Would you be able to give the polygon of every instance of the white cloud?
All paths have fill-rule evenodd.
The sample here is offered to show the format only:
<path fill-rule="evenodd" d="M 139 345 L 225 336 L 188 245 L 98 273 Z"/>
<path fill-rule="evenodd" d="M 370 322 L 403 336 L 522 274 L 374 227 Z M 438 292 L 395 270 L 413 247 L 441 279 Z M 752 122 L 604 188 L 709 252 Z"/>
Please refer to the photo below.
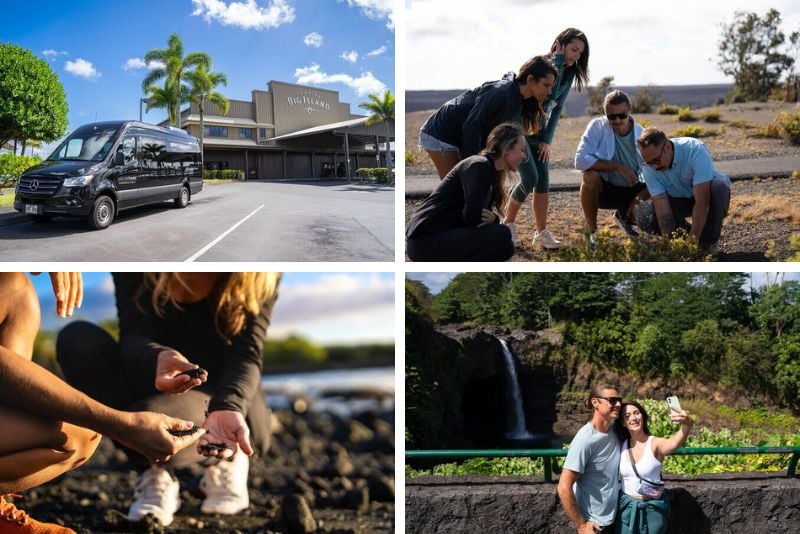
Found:
<path fill-rule="evenodd" d="M 369 57 L 371 57 L 378 56 L 384 54 L 387 50 L 387 46 L 384 45 L 365 54 Z"/>
<path fill-rule="evenodd" d="M 70 73 L 78 77 L 84 78 L 88 80 L 92 80 L 101 76 L 100 72 L 96 70 L 92 63 L 82 58 L 78 58 L 74 61 L 67 61 L 65 64 L 65 71 Z"/>
<path fill-rule="evenodd" d="M 340 83 L 349 87 L 355 91 L 358 96 L 362 97 L 372 93 L 381 93 L 387 88 L 385 84 L 376 78 L 372 73 L 368 71 L 355 78 L 347 74 L 328 74 L 320 71 L 320 66 L 313 62 L 310 66 L 297 68 L 294 73 L 295 80 L 299 84 L 306 84 L 319 85 Z"/>
<path fill-rule="evenodd" d="M 43 56 L 44 56 L 51 61 L 56 61 L 59 55 L 68 55 L 68 51 L 59 51 L 51 49 L 46 49 L 41 52 Z"/>
<path fill-rule="evenodd" d="M 146 68 L 147 66 L 143 59 L 139 58 L 129 58 L 123 65 L 122 67 L 124 71 Z"/>
<path fill-rule="evenodd" d="M 235 1 L 230 3 L 220 0 L 192 0 L 196 10 L 191 15 L 196 16 L 201 16 L 209 23 L 213 20 L 217 20 L 223 25 L 240 27 L 244 29 L 255 29 L 259 30 L 278 27 L 286 23 L 290 23 L 295 19 L 294 8 L 287 4 L 287 0 L 271 0 L 266 7 L 262 7 L 254 0 Z"/>
<path fill-rule="evenodd" d="M 318 48 L 322 46 L 324 39 L 322 35 L 313 31 L 304 37 L 304 43 L 308 46 L 314 47 Z"/>
<path fill-rule="evenodd" d="M 345 0 L 349 7 L 358 7 L 364 15 L 374 20 L 387 19 L 387 28 L 394 30 L 394 0 Z"/>
<path fill-rule="evenodd" d="M 160 68 L 164 68 L 165 64 L 160 61 L 156 61 L 146 62 L 141 58 L 130 58 L 122 65 L 122 69 L 126 71 L 131 70 L 136 70 L 146 68 L 151 69 Z"/>
<path fill-rule="evenodd" d="M 306 332 L 314 337 L 348 336 L 353 337 L 364 336 L 389 339 L 393 337 L 394 281 L 392 277 L 382 277 L 377 274 L 358 274 L 338 273 L 325 276 L 312 283 L 281 288 L 279 298 L 276 304 L 269 334 L 279 337 L 295 331 Z M 334 330 L 339 330 L 339 334 L 333 334 Z"/>
<path fill-rule="evenodd" d="M 433 0 L 406 0 L 404 14 L 406 53 L 405 85 L 406 90 L 471 88 L 487 80 L 495 80 L 510 70 L 515 70 L 533 55 L 546 52 L 557 34 L 568 25 L 581 29 L 590 42 L 590 84 L 595 85 L 603 76 L 615 76 L 615 85 L 638 85 L 650 82 L 661 85 L 686 85 L 733 82 L 718 69 L 718 42 L 721 36 L 720 23 L 731 21 L 735 11 L 757 12 L 761 17 L 772 6 L 782 13 L 782 29 L 787 35 L 799 27 L 800 17 L 797 0 L 729 0 L 725 3 L 690 0 L 675 0 L 668 11 L 654 11 L 650 5 L 636 0 L 617 0 L 609 10 L 608 3 L 591 0 L 548 0 L 544 1 L 494 0 L 488 4 L 483 0 L 461 0 L 455 10 L 449 2 Z M 470 68 L 466 70 L 448 60 L 453 49 L 470 58 Z M 562 16 L 541 17 L 541 13 L 570 13 L 568 24 Z M 518 21 L 536 19 L 536 33 Z M 620 32 L 624 29 L 627 46 L 619 46 Z M 500 62 L 496 50 L 507 50 Z"/>
<path fill-rule="evenodd" d="M 345 51 L 339 56 L 343 59 L 351 63 L 356 63 L 358 59 L 358 52 L 356 51 Z"/>

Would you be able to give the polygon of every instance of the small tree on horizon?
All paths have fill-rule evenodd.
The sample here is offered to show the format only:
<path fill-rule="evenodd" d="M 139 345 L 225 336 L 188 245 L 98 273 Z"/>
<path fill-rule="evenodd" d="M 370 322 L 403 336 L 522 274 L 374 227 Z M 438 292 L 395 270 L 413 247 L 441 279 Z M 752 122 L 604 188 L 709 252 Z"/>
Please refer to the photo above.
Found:
<path fill-rule="evenodd" d="M 359 107 L 372 113 L 367 120 L 365 125 L 371 125 L 383 122 L 385 126 L 387 177 L 387 183 L 391 185 L 393 182 L 390 143 L 391 132 L 390 131 L 390 121 L 394 121 L 395 115 L 395 96 L 387 89 L 381 97 L 372 93 L 368 95 L 369 101 L 359 104 Z"/>
<path fill-rule="evenodd" d="M 613 86 L 614 76 L 606 76 L 601 79 L 595 87 L 587 87 L 587 91 L 589 102 L 589 106 L 587 109 L 587 113 L 591 115 L 604 114 L 603 103 L 606 95 L 611 91 Z"/>
<path fill-rule="evenodd" d="M 777 10 L 771 9 L 761 18 L 757 13 L 737 11 L 732 22 L 728 24 L 721 24 L 722 32 L 719 44 L 720 59 L 718 65 L 723 73 L 734 78 L 735 92 L 746 99 L 763 101 L 767 99 L 772 89 L 777 87 L 785 71 L 790 73 L 794 62 L 794 58 L 782 52 L 781 48 L 786 40 L 785 34 L 780 30 L 781 16 Z M 789 39 L 796 42 L 799 34 L 795 31 Z"/>

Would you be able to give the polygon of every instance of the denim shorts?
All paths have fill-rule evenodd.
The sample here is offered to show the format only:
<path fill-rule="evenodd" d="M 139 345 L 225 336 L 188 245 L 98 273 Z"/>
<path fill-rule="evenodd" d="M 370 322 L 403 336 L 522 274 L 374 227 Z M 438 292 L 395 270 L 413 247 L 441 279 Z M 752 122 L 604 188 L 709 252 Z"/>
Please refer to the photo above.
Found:
<path fill-rule="evenodd" d="M 453 145 L 444 142 L 437 139 L 426 132 L 420 131 L 419 142 L 419 148 L 431 151 L 442 152 L 460 152 L 459 148 Z"/>

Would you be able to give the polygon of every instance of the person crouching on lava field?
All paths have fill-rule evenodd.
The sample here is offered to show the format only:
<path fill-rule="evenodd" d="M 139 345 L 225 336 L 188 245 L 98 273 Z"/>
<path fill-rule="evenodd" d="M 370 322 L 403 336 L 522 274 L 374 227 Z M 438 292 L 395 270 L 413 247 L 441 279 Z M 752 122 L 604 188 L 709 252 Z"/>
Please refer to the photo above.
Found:
<path fill-rule="evenodd" d="M 119 411 L 97 402 L 73 388 L 42 367 L 32 362 L 34 343 L 40 324 L 40 311 L 38 299 L 32 283 L 23 273 L 0 273 L 0 428 L 4 429 L 0 436 L 0 532 L 7 534 L 74 534 L 74 530 L 54 524 L 38 522 L 7 500 L 8 496 L 35 487 L 85 463 L 95 451 L 102 434 L 114 439 L 152 461 L 159 462 L 168 460 L 180 450 L 198 440 L 205 430 L 186 436 L 173 436 L 168 430 L 180 432 L 193 427 L 193 423 L 151 412 L 129 412 Z M 63 317 L 71 315 L 82 299 L 82 279 L 80 273 L 51 273 L 58 314 Z"/>

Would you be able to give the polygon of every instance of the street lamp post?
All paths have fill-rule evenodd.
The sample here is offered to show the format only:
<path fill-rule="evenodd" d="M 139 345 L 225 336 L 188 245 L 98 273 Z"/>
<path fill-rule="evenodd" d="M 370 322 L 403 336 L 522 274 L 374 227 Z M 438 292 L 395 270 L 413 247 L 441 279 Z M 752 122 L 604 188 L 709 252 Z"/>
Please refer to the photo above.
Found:
<path fill-rule="evenodd" d="M 143 118 L 143 112 L 142 107 L 143 109 L 143 104 L 147 103 L 149 104 L 151 100 L 150 98 L 140 98 L 140 106 L 139 121 L 142 122 Z"/>

